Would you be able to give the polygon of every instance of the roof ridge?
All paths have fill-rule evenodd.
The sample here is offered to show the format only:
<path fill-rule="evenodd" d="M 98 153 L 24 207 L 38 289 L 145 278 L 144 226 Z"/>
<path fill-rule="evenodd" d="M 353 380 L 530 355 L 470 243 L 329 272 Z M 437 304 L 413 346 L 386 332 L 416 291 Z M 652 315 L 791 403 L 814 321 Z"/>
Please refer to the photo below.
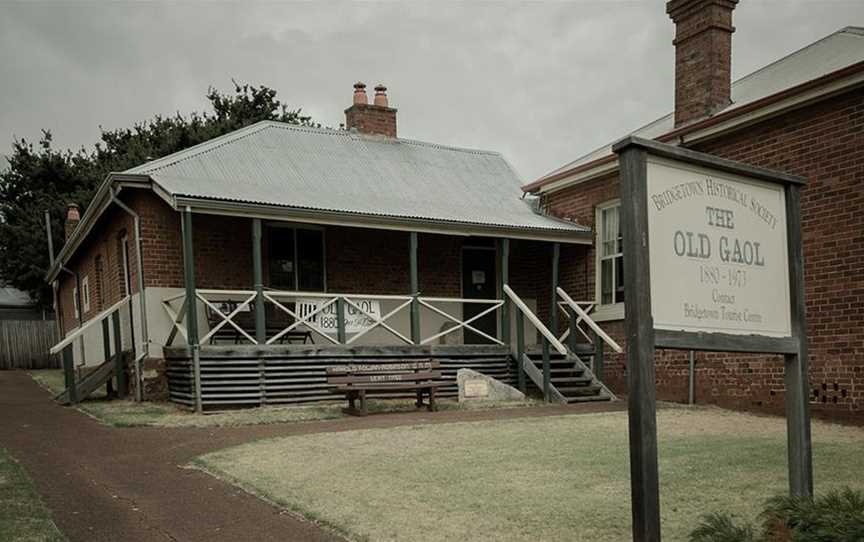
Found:
<path fill-rule="evenodd" d="M 397 141 L 402 143 L 470 153 L 477 154 L 484 154 L 500 156 L 499 152 L 487 150 L 461 147 L 405 138 L 390 138 L 383 136 L 348 130 L 337 130 L 329 128 L 318 128 L 310 126 L 298 125 L 276 121 L 265 121 L 271 123 L 274 127 L 296 131 L 305 131 L 327 135 L 332 135 L 356 137 L 366 140 L 375 141 Z"/>
<path fill-rule="evenodd" d="M 186 148 L 123 171 L 120 173 L 139 174 L 144 174 L 162 169 L 210 151 L 266 129 L 272 121 L 263 120 L 202 142 L 191 147 Z"/>

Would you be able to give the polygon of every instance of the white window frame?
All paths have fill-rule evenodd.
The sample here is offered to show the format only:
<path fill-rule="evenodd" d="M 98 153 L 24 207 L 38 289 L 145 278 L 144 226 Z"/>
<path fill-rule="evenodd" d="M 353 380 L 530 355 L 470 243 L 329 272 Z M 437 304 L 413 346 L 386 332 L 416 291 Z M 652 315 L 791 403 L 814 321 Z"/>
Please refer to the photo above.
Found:
<path fill-rule="evenodd" d="M 74 317 L 80 321 L 81 316 L 80 309 L 78 303 L 78 290 L 77 286 L 74 286 L 72 292 L 72 296 L 74 312 Z"/>
<path fill-rule="evenodd" d="M 603 259 L 617 258 L 620 253 L 623 257 L 623 246 L 622 252 L 611 256 L 602 256 L 603 224 L 603 212 L 609 209 L 619 207 L 619 232 L 620 230 L 620 199 L 608 201 L 596 206 L 595 211 L 595 299 L 596 307 L 592 317 L 595 321 L 605 321 L 620 320 L 624 318 L 624 302 L 602 303 L 602 263 Z M 613 263 L 613 278 L 615 271 L 615 267 Z M 613 285 L 613 298 L 615 294 L 615 289 Z"/>
<path fill-rule="evenodd" d="M 129 254 L 128 237 L 127 235 L 123 235 L 120 240 L 121 244 L 122 275 L 122 285 L 121 283 L 123 297 L 131 295 L 131 281 L 129 265 Z"/>
<path fill-rule="evenodd" d="M 85 276 L 81 281 L 82 300 L 83 308 L 84 313 L 89 313 L 90 309 L 91 302 L 90 297 L 89 276 Z"/>

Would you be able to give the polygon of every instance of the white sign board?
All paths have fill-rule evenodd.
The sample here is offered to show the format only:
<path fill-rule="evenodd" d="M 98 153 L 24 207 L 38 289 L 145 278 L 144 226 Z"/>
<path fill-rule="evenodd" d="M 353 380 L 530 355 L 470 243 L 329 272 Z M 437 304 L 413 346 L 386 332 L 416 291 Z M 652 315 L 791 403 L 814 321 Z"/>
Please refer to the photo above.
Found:
<path fill-rule="evenodd" d="M 791 335 L 788 252 L 784 186 L 650 156 L 647 165 L 647 191 L 652 315 L 655 329 L 784 337 Z"/>
<path fill-rule="evenodd" d="M 358 333 L 372 327 L 375 323 L 375 319 L 381 319 L 381 309 L 379 300 L 351 298 L 351 302 L 364 310 L 361 311 L 350 303 L 345 302 L 345 333 Z M 335 335 L 338 331 L 337 310 L 337 305 L 334 301 L 315 314 L 309 321 L 326 333 Z M 309 298 L 298 301 L 298 313 L 301 318 L 316 311 L 332 299 Z"/>

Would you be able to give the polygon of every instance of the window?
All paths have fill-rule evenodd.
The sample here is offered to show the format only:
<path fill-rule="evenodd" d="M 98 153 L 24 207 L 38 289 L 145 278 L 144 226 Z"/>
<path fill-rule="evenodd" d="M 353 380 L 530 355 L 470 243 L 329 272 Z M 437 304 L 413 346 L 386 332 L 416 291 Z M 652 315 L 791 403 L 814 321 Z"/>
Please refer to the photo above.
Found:
<path fill-rule="evenodd" d="M 312 228 L 296 228 L 273 226 L 268 229 L 267 237 L 269 273 L 269 286 L 277 289 L 307 291 L 325 291 L 325 259 L 323 230 Z"/>
<path fill-rule="evenodd" d="M 83 311 L 86 313 L 90 311 L 90 295 L 89 280 L 89 276 L 85 276 L 81 281 L 82 301 L 83 307 Z"/>
<path fill-rule="evenodd" d="M 122 235 L 120 239 L 120 270 L 121 275 L 120 279 L 121 291 L 122 296 L 127 296 L 131 294 L 131 288 L 129 258 L 129 247 L 128 238 L 126 235 Z"/>
<path fill-rule="evenodd" d="M 102 255 L 97 255 L 95 259 L 95 266 L 96 280 L 94 292 L 95 303 L 98 310 L 105 308 L 105 301 L 107 293 L 105 289 L 103 270 Z"/>
<path fill-rule="evenodd" d="M 75 318 L 80 320 L 80 311 L 78 301 L 78 288 L 74 286 L 72 292 L 73 302 L 74 314 Z"/>
<path fill-rule="evenodd" d="M 598 246 L 596 250 L 598 266 L 597 273 L 597 286 L 599 302 L 602 305 L 612 305 L 624 303 L 623 267 L 622 238 L 620 228 L 620 202 L 616 201 L 598 207 L 596 221 Z"/>

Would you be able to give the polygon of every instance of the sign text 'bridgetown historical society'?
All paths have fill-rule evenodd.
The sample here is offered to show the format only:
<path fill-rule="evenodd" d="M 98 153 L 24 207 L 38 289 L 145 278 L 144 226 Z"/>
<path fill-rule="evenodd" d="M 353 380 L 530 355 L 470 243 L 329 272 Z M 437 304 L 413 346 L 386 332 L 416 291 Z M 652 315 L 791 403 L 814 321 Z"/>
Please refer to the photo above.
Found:
<path fill-rule="evenodd" d="M 655 329 L 786 336 L 791 335 L 787 233 L 783 186 L 652 157 L 647 162 L 647 186 L 652 313 Z"/>

